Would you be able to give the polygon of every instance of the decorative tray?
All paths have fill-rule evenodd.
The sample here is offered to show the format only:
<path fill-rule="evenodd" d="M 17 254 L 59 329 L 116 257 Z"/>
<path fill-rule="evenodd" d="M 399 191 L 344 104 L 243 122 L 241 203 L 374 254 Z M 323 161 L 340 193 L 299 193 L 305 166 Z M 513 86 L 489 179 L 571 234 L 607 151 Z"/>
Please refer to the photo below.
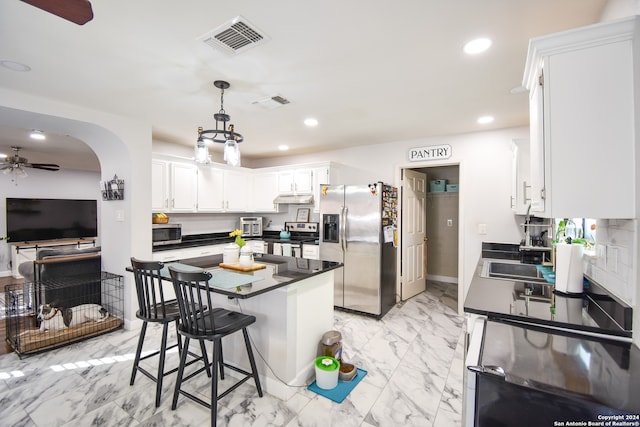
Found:
<path fill-rule="evenodd" d="M 229 264 L 221 263 L 220 262 L 219 267 L 232 270 L 244 272 L 249 272 L 258 270 L 266 268 L 266 264 L 258 263 L 254 263 L 253 265 L 249 266 L 242 266 L 239 264 Z"/>

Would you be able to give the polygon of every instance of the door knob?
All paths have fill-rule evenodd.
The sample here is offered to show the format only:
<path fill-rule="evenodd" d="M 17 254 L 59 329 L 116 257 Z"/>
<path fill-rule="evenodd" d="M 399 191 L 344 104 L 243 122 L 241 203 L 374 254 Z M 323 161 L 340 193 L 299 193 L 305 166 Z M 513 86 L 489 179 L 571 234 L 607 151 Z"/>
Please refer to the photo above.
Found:
<path fill-rule="evenodd" d="M 424 237 L 423 240 L 425 242 L 429 241 L 428 240 L 428 237 Z"/>

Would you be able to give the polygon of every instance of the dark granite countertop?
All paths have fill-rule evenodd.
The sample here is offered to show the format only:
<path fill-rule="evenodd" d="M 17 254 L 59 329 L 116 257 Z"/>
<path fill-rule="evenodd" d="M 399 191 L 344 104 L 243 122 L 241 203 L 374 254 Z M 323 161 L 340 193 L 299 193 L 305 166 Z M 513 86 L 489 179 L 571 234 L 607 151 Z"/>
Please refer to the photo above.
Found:
<path fill-rule="evenodd" d="M 588 278 L 589 284 L 589 292 L 583 295 L 571 296 L 555 293 L 553 285 L 483 277 L 482 272 L 484 260 L 515 263 L 520 262 L 501 259 L 480 258 L 473 278 L 464 302 L 464 312 L 486 316 L 491 319 L 510 320 L 560 328 L 569 328 L 580 331 L 611 334 L 624 337 L 631 337 L 631 309 L 618 301 L 613 300 L 602 288 Z M 609 317 L 602 312 L 602 307 L 609 309 L 614 306 L 614 319 L 625 328 L 621 330 Z M 526 296 L 526 287 L 532 295 Z"/>
<path fill-rule="evenodd" d="M 342 263 L 283 256 L 262 254 L 254 254 L 255 263 L 262 263 L 267 265 L 265 269 L 245 273 L 241 271 L 237 274 L 249 274 L 262 278 L 248 285 L 231 288 L 215 288 L 216 293 L 238 298 L 248 298 L 286 286 L 291 285 L 317 275 L 342 267 Z M 185 259 L 181 259 L 175 262 L 207 270 L 220 269 L 219 265 L 222 261 L 222 254 L 202 257 Z M 165 266 L 172 264 L 168 262 Z"/>

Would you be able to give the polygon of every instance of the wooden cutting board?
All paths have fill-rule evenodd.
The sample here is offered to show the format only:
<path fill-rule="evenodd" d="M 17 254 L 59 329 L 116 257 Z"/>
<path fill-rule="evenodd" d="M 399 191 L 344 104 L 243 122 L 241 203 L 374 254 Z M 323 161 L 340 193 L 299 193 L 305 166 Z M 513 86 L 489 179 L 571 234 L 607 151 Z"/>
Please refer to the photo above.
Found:
<path fill-rule="evenodd" d="M 221 263 L 220 262 L 219 267 L 232 270 L 245 272 L 249 272 L 258 270 L 266 268 L 266 264 L 256 263 L 255 263 L 251 266 L 242 266 L 239 264 L 229 264 Z"/>

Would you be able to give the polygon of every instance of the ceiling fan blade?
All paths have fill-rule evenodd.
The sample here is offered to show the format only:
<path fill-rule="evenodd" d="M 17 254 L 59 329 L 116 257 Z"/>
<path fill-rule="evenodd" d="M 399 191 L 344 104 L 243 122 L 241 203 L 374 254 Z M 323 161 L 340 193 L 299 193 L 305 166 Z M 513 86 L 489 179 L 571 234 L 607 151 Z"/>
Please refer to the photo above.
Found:
<path fill-rule="evenodd" d="M 58 16 L 62 18 L 75 23 L 79 25 L 83 25 L 94 18 L 91 3 L 86 0 L 20 0 L 22 1 Z"/>
<path fill-rule="evenodd" d="M 60 168 L 60 166 L 56 164 L 33 163 L 24 163 L 24 166 L 33 168 L 38 169 L 53 171 L 58 171 Z"/>

